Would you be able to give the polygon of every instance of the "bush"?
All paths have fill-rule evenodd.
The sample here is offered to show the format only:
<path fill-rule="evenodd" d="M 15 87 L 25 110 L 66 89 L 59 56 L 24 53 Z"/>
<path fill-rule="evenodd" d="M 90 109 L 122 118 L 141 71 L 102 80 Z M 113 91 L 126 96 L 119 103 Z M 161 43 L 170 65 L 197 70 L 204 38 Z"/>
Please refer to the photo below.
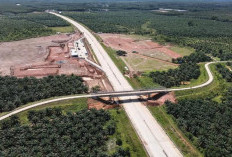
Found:
<path fill-rule="evenodd" d="M 127 54 L 127 52 L 119 50 L 115 52 L 117 53 L 116 54 L 119 56 L 126 56 Z"/>

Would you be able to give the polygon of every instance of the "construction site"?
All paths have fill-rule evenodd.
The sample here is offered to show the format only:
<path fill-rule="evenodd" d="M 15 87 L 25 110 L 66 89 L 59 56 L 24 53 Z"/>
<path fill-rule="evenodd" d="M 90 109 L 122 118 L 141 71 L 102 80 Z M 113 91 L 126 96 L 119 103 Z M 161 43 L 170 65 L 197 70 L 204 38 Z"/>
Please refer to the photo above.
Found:
<path fill-rule="evenodd" d="M 100 66 L 96 64 L 96 60 L 92 54 L 87 41 L 82 33 L 77 32 L 72 34 L 58 35 L 56 37 L 50 37 L 49 45 L 45 44 L 37 45 L 32 48 L 26 47 L 21 50 L 26 52 L 22 54 L 28 59 L 24 63 L 16 64 L 5 64 L 4 69 L 0 69 L 2 75 L 9 75 L 14 76 L 19 78 L 28 77 L 33 77 L 40 78 L 51 75 L 63 75 L 61 74 L 69 75 L 73 74 L 82 77 L 86 84 L 90 90 L 94 87 L 98 86 L 103 91 L 112 91 L 112 88 Z M 27 48 L 30 51 L 35 51 L 31 58 L 27 58 L 26 53 Z M 22 41 L 18 41 L 10 44 L 18 45 L 14 47 L 18 47 Z M 4 47 L 4 45 L 9 45 L 9 43 L 4 43 L 0 46 Z M 29 42 L 36 39 L 27 39 L 28 43 Z M 10 63 L 14 63 L 12 57 Z M 33 57 L 37 58 L 34 61 Z M 10 72 L 8 74 L 8 67 Z M 12 49 L 9 51 L 12 52 Z M 8 58 L 10 57 L 8 54 Z M 20 52 L 17 53 L 20 54 Z"/>
<path fill-rule="evenodd" d="M 59 34 L 51 36 L 29 39 L 18 41 L 2 43 L 0 44 L 0 48 L 4 50 L 0 55 L 3 60 L 1 61 L 3 66 L 0 69 L 0 74 L 14 76 L 19 78 L 28 77 L 33 77 L 40 78 L 45 77 L 51 75 L 69 75 L 73 74 L 82 77 L 85 83 L 89 88 L 90 92 L 94 92 L 91 90 L 96 87 L 101 91 L 113 91 L 111 84 L 98 64 L 96 59 L 92 52 L 89 44 L 82 33 L 77 32 L 72 34 Z M 107 97 L 106 97 L 99 100 L 90 98 L 88 101 L 89 108 L 105 109 L 109 109 L 117 106 L 120 104 L 117 104 L 118 100 L 111 100 Z M 163 99 L 167 101 L 167 96 L 170 101 L 174 101 L 174 95 L 169 94 L 156 97 L 160 100 L 150 100 L 145 96 L 141 96 L 141 101 L 144 101 L 145 105 L 160 105 L 164 103 L 159 101 Z"/>

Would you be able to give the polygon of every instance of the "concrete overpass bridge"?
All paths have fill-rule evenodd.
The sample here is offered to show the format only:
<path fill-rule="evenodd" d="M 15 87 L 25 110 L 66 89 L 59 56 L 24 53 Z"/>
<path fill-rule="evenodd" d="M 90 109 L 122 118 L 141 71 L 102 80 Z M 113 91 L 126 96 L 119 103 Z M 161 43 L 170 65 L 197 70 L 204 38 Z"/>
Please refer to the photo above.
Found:
<path fill-rule="evenodd" d="M 174 91 L 180 91 L 193 89 L 200 88 L 204 87 L 212 83 L 213 79 L 214 79 L 212 74 L 209 68 L 209 65 L 215 63 L 219 63 L 221 62 L 210 62 L 205 64 L 205 67 L 209 77 L 208 81 L 204 83 L 193 87 L 179 88 L 159 88 L 155 89 L 139 90 L 120 91 L 110 92 L 106 92 L 92 93 L 83 95 L 67 96 L 59 98 L 55 98 L 51 100 L 48 100 L 37 103 L 35 103 L 31 105 L 16 109 L 15 110 L 5 114 L 0 117 L 0 121 L 18 113 L 25 111 L 32 108 L 50 103 L 55 102 L 66 100 L 81 98 L 85 98 L 104 97 L 122 97 L 131 96 L 148 95 L 148 96 L 153 93 L 166 93 Z M 220 61 L 222 62 L 220 63 L 224 62 L 226 61 Z"/>
<path fill-rule="evenodd" d="M 117 97 L 132 96 L 136 96 L 147 95 L 149 96 L 150 94 L 157 93 L 166 93 L 171 92 L 171 90 L 163 88 L 157 88 L 155 89 L 139 90 L 122 91 L 106 92 L 99 92 L 95 93 L 91 93 L 89 94 L 94 96 L 92 97 Z"/>

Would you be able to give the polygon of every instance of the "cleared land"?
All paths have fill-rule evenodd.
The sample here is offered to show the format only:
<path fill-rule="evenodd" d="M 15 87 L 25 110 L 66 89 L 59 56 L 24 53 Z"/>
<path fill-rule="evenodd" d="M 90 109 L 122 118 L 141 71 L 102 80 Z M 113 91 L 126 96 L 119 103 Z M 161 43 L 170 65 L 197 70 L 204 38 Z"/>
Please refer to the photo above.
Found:
<path fill-rule="evenodd" d="M 45 47 L 50 46 L 55 44 L 51 41 L 58 40 L 68 40 L 70 37 L 64 34 L 60 34 L 62 35 L 55 35 L 44 37 L 35 38 L 18 41 L 10 42 L 4 42 L 0 43 L 0 64 L 1 62 L 0 73 L 3 75 L 10 75 L 10 67 L 12 66 L 16 66 L 28 64 L 32 64 L 36 62 L 43 62 L 47 56 L 49 54 L 48 53 Z"/>
<path fill-rule="evenodd" d="M 74 74 L 82 77 L 90 89 L 95 86 L 100 86 L 101 90 L 111 90 L 111 86 L 108 82 L 104 75 L 100 70 L 93 66 L 83 59 L 79 59 L 74 57 L 71 57 L 70 53 L 70 49 L 74 47 L 74 41 L 81 38 L 81 34 L 77 32 L 78 33 L 70 33 L 72 34 L 63 33 L 51 36 L 21 40 L 22 41 L 6 42 L 0 43 L 0 60 L 1 64 L 0 71 L 0 75 L 9 75 L 17 77 L 22 77 L 31 76 L 39 78 L 44 77 L 50 75 L 59 75 L 63 74 L 67 75 Z M 89 51 L 88 59 L 94 61 L 94 60 L 86 42 L 86 46 L 88 53 Z M 69 26 L 66 28 L 73 29 L 73 27 Z M 56 27 L 60 29 L 67 27 Z"/>
<path fill-rule="evenodd" d="M 161 62 L 163 61 L 154 61 L 154 59 L 150 59 L 145 57 L 137 56 L 136 56 L 132 54 L 128 54 L 126 58 L 125 56 L 125 61 L 130 65 L 132 66 L 132 69 L 134 69 L 138 71 L 143 71 L 160 70 L 169 70 L 167 69 L 178 67 L 172 64 L 166 63 Z"/>
<path fill-rule="evenodd" d="M 122 57 L 123 61 L 124 60 L 131 71 L 142 71 L 161 70 L 166 70 L 170 68 L 174 68 L 178 66 L 172 63 L 171 64 L 171 59 L 174 58 L 181 57 L 181 55 L 169 49 L 169 46 L 163 46 L 150 40 L 143 37 L 133 35 L 111 34 L 102 33 L 104 34 L 99 34 L 99 35 L 102 39 L 104 44 L 108 47 L 110 47 L 115 50 L 122 50 L 127 52 L 128 53 L 126 57 Z"/>

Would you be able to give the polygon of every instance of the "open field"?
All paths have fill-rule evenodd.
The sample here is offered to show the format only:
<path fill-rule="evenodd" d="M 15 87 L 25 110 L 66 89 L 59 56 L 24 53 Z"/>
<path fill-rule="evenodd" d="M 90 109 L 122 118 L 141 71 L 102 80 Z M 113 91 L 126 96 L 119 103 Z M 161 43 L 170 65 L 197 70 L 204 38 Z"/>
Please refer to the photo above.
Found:
<path fill-rule="evenodd" d="M 36 62 L 43 62 L 47 56 L 48 54 L 47 49 L 46 51 L 47 46 L 51 46 L 55 44 L 51 41 L 58 40 L 68 40 L 70 37 L 64 34 L 60 34 L 62 35 L 55 35 L 44 37 L 35 38 L 18 41 L 10 42 L 4 42 L 0 43 L 0 60 L 1 64 L 0 71 L 2 75 L 9 75 L 10 73 L 10 67 L 12 66 L 16 66 L 28 64 L 32 64 Z"/>
<path fill-rule="evenodd" d="M 127 52 L 128 53 L 125 57 L 121 57 L 126 64 L 130 71 L 143 71 L 162 70 L 166 70 L 170 68 L 174 68 L 178 66 L 170 62 L 172 58 L 182 57 L 179 54 L 169 49 L 169 46 L 163 46 L 159 44 L 152 41 L 146 37 L 135 35 L 112 34 L 108 34 L 104 33 L 102 34 L 98 34 L 102 39 L 104 44 L 108 47 L 110 47 L 115 50 L 122 50 Z"/>
<path fill-rule="evenodd" d="M 164 64 L 164 62 L 156 60 L 149 58 L 138 56 L 137 56 L 133 54 L 129 54 L 125 57 L 123 57 L 128 64 L 131 65 L 132 69 L 136 70 L 137 71 L 142 71 L 142 72 L 146 71 L 163 70 L 167 70 L 171 68 L 175 68 L 178 66 L 176 65 L 167 63 L 166 61 Z"/>
<path fill-rule="evenodd" d="M 170 49 L 179 54 L 182 56 L 187 56 L 196 51 L 192 48 L 188 47 L 181 47 L 176 45 L 174 46 L 170 46 Z"/>
<path fill-rule="evenodd" d="M 51 29 L 56 32 L 65 33 L 70 33 L 74 32 L 74 28 L 71 26 L 65 26 L 63 27 L 48 27 Z"/>
<path fill-rule="evenodd" d="M 114 49 L 118 50 L 122 50 L 128 52 L 128 53 L 131 52 L 135 51 L 146 56 L 154 57 L 155 58 L 168 61 L 172 59 L 170 58 L 175 58 L 180 57 L 182 56 L 173 51 L 169 49 L 165 46 L 163 46 L 150 40 L 145 40 L 138 37 L 140 36 L 132 36 L 120 34 L 111 34 L 103 33 L 98 35 L 103 39 L 104 44 Z"/>

